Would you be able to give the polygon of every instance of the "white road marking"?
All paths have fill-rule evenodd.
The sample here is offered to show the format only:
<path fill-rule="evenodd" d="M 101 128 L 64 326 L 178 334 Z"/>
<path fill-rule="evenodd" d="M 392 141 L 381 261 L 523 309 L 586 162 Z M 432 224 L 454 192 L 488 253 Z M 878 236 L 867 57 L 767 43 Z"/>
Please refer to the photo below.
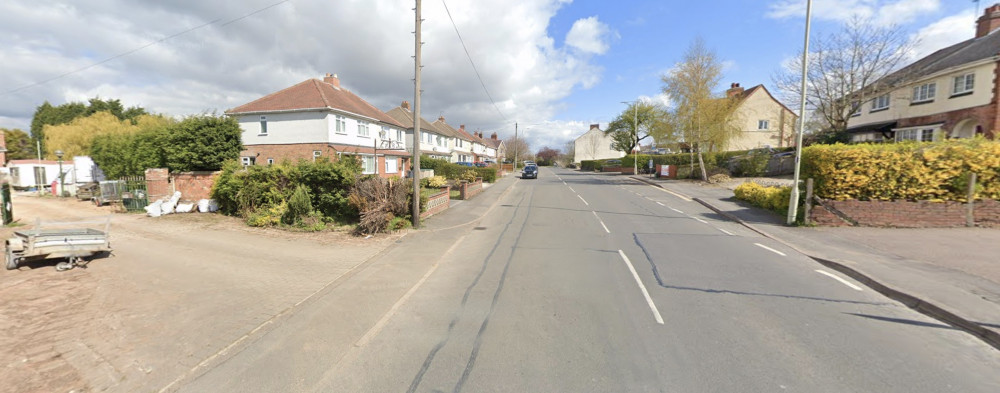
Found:
<path fill-rule="evenodd" d="M 569 185 L 564 181 L 561 182 L 565 185 Z"/>
<path fill-rule="evenodd" d="M 692 199 L 682 194 L 673 191 L 658 187 L 654 187 L 654 188 L 664 192 L 668 193 L 686 201 L 692 201 Z"/>
<path fill-rule="evenodd" d="M 663 325 L 664 323 L 662 318 L 648 292 L 646 288 L 640 279 L 634 267 L 628 258 L 622 250 L 618 250 L 619 254 L 627 265 L 644 296 L 646 301 L 652 312 L 657 323 Z"/>
<path fill-rule="evenodd" d="M 734 234 L 726 230 L 721 228 L 716 228 L 720 231 L 730 236 L 734 236 Z"/>
<path fill-rule="evenodd" d="M 583 196 L 577 195 L 579 199 L 585 203 L 585 205 L 589 206 L 589 203 L 585 200 L 581 197 Z"/>
<path fill-rule="evenodd" d="M 684 214 L 684 212 L 675 208 L 673 208 L 671 207 L 670 209 L 678 213 L 683 214 Z"/>
<path fill-rule="evenodd" d="M 576 193 L 576 192 L 572 187 L 568 187 L 572 192 Z"/>
<path fill-rule="evenodd" d="M 667 206 L 662 203 L 657 201 L 656 203 L 661 206 Z"/>
<path fill-rule="evenodd" d="M 786 256 L 786 254 L 782 252 L 769 247 L 761 244 L 759 243 L 754 243 L 755 245 L 775 253 L 782 256 Z"/>
<path fill-rule="evenodd" d="M 857 291 L 862 291 L 862 288 L 839 277 L 831 273 L 821 270 L 815 270 L 819 273 L 830 277 Z"/>
<path fill-rule="evenodd" d="M 592 212 L 595 216 L 603 228 L 607 233 L 610 233 L 609 229 L 606 226 L 604 222 L 600 218 L 597 214 L 596 212 L 592 211 Z"/>
<path fill-rule="evenodd" d="M 708 224 L 708 222 L 702 219 L 695 217 L 690 217 L 702 223 L 707 224 Z"/>

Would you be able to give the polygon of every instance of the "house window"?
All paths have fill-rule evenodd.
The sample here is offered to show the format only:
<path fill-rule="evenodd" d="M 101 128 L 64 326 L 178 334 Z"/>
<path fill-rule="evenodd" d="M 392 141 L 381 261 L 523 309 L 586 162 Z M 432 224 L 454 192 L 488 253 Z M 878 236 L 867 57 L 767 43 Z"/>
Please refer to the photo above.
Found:
<path fill-rule="evenodd" d="M 399 141 L 403 141 L 404 139 L 404 135 L 402 130 L 397 130 L 396 133 L 398 142 Z"/>
<path fill-rule="evenodd" d="M 911 141 L 934 142 L 934 129 L 930 128 L 925 129 L 914 129 L 900 130 L 896 131 L 895 136 L 896 141 Z"/>
<path fill-rule="evenodd" d="M 363 174 L 374 174 L 376 167 L 376 157 L 372 155 L 361 155 L 361 161 L 363 170 Z"/>
<path fill-rule="evenodd" d="M 313 160 L 314 161 L 322 155 L 322 151 L 317 150 L 312 152 L 312 156 Z"/>
<path fill-rule="evenodd" d="M 342 134 L 346 134 L 347 133 L 346 128 L 346 120 L 344 116 L 338 115 L 337 115 L 335 119 L 335 123 L 336 127 L 335 129 L 336 133 Z"/>
<path fill-rule="evenodd" d="M 758 130 L 768 130 L 769 128 L 769 120 L 759 120 L 758 123 Z"/>
<path fill-rule="evenodd" d="M 255 161 L 255 157 L 249 156 L 243 156 L 245 157 L 241 157 L 241 162 L 244 167 L 252 165 L 254 165 Z"/>
<path fill-rule="evenodd" d="M 958 76 L 954 78 L 953 89 L 953 95 L 957 95 L 966 93 L 970 93 L 973 91 L 974 83 L 974 73 L 970 73 L 964 75 Z"/>
<path fill-rule="evenodd" d="M 272 158 L 268 158 L 267 160 L 267 164 L 270 165 L 272 165 L 274 163 L 274 159 Z"/>
<path fill-rule="evenodd" d="M 918 103 L 931 101 L 934 99 L 936 90 L 936 83 L 927 83 L 913 88 L 913 94 L 912 103 Z"/>
<path fill-rule="evenodd" d="M 872 112 L 877 111 L 888 109 L 890 102 L 890 97 L 888 93 L 877 97 L 872 101 L 871 110 Z"/>
<path fill-rule="evenodd" d="M 261 136 L 265 136 L 268 134 L 267 125 L 267 121 L 266 116 L 260 116 L 260 130 L 259 135 Z"/>
<path fill-rule="evenodd" d="M 851 117 L 856 117 L 861 115 L 861 102 L 859 101 L 852 101 L 851 104 Z"/>
<path fill-rule="evenodd" d="M 437 136 L 436 141 L 437 145 L 440 146 L 444 146 L 444 138 L 440 136 Z"/>
<path fill-rule="evenodd" d="M 365 121 L 358 121 L 358 136 L 367 137 L 369 136 L 369 123 Z"/>
<path fill-rule="evenodd" d="M 388 140 L 389 138 L 389 127 L 387 126 L 382 126 L 380 133 L 380 139 L 383 140 Z"/>
<path fill-rule="evenodd" d="M 386 158 L 385 163 L 385 173 L 397 173 L 398 171 L 398 159 L 394 158 L 392 159 Z"/>

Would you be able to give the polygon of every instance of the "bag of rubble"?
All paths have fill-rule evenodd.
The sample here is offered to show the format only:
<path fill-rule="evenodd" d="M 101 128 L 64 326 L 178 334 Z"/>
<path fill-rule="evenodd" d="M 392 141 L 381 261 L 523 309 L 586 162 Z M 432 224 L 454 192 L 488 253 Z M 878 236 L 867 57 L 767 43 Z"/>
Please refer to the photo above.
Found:
<path fill-rule="evenodd" d="M 144 208 L 148 216 L 153 217 L 158 217 L 162 215 L 162 208 L 163 200 L 157 200 Z"/>

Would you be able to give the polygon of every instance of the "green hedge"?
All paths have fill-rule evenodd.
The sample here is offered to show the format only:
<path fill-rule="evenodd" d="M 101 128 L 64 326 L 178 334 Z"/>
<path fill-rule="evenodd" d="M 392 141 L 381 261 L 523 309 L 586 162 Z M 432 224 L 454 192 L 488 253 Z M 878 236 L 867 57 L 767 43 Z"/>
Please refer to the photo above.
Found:
<path fill-rule="evenodd" d="M 420 158 L 420 165 L 422 169 L 433 169 L 436 176 L 443 176 L 448 179 L 453 180 L 458 180 L 462 179 L 462 175 L 466 172 L 471 170 L 475 172 L 477 177 L 482 177 L 484 182 L 492 183 L 496 181 L 497 175 L 497 169 L 493 167 L 479 168 L 481 167 L 471 167 L 455 164 L 442 159 L 435 159 L 424 156 Z"/>
<path fill-rule="evenodd" d="M 814 178 L 814 194 L 826 199 L 965 201 L 966 199 L 969 173 L 977 173 L 976 198 L 1000 199 L 1000 142 L 977 138 L 928 143 L 910 142 L 906 143 L 846 145 L 815 145 L 803 149 L 802 164 L 803 178 Z"/>

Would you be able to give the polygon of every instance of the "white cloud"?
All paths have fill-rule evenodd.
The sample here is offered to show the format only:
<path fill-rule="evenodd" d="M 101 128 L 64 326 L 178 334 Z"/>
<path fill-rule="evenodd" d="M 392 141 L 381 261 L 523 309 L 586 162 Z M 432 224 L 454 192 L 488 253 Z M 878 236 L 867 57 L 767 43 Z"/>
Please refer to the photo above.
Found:
<path fill-rule="evenodd" d="M 565 41 L 568 46 L 575 48 L 585 53 L 596 54 L 603 54 L 609 49 L 609 45 L 606 40 L 610 34 L 610 30 L 608 26 L 599 21 L 596 15 L 575 21 L 567 35 Z"/>
<path fill-rule="evenodd" d="M 911 39 L 916 43 L 909 56 L 910 60 L 913 61 L 928 55 L 936 51 L 971 38 L 975 36 L 975 26 L 971 22 L 973 19 L 973 11 L 968 10 L 958 14 L 946 17 L 925 27 L 912 36 Z"/>
<path fill-rule="evenodd" d="M 7 0 L 0 4 L 0 121 L 0 127 L 27 127 L 34 109 L 44 101 L 56 104 L 95 97 L 120 98 L 125 106 L 140 105 L 153 112 L 180 115 L 225 110 L 327 72 L 339 74 L 342 84 L 384 111 L 413 98 L 413 0 L 364 0 L 342 1 L 299 0 L 283 3 L 225 26 L 221 23 L 273 4 L 275 0 L 224 0 L 208 2 L 165 2 L 153 0 L 88 0 L 39 3 L 33 0 Z M 443 113 L 449 123 L 487 132 L 499 131 L 502 138 L 513 133 L 513 122 L 541 123 L 553 117 L 562 107 L 560 101 L 577 89 L 591 87 L 600 81 L 602 69 L 594 64 L 593 57 L 607 50 L 608 28 L 595 17 L 584 19 L 565 47 L 547 33 L 549 22 L 568 0 L 449 0 L 448 7 L 488 89 L 507 120 L 501 118 L 479 84 L 441 2 L 424 2 L 422 95 L 424 116 L 432 119 Z M 138 51 L 46 83 L 7 94 L 11 90 L 58 76 L 217 19 L 222 20 Z M 597 37 L 599 44 L 582 40 L 587 37 Z"/>
<path fill-rule="evenodd" d="M 637 99 L 644 102 L 652 103 L 668 108 L 673 107 L 673 102 L 668 94 L 664 93 L 661 93 L 654 96 L 641 95 Z"/>
<path fill-rule="evenodd" d="M 812 14 L 813 18 L 818 19 L 844 22 L 855 16 L 859 16 L 863 18 L 871 18 L 878 23 L 885 24 L 903 24 L 909 22 L 922 15 L 930 14 L 939 10 L 941 6 L 941 0 L 898 0 L 894 1 L 872 0 L 814 0 Z M 775 19 L 804 18 L 806 9 L 806 0 L 777 0 L 769 5 L 767 16 Z"/>

